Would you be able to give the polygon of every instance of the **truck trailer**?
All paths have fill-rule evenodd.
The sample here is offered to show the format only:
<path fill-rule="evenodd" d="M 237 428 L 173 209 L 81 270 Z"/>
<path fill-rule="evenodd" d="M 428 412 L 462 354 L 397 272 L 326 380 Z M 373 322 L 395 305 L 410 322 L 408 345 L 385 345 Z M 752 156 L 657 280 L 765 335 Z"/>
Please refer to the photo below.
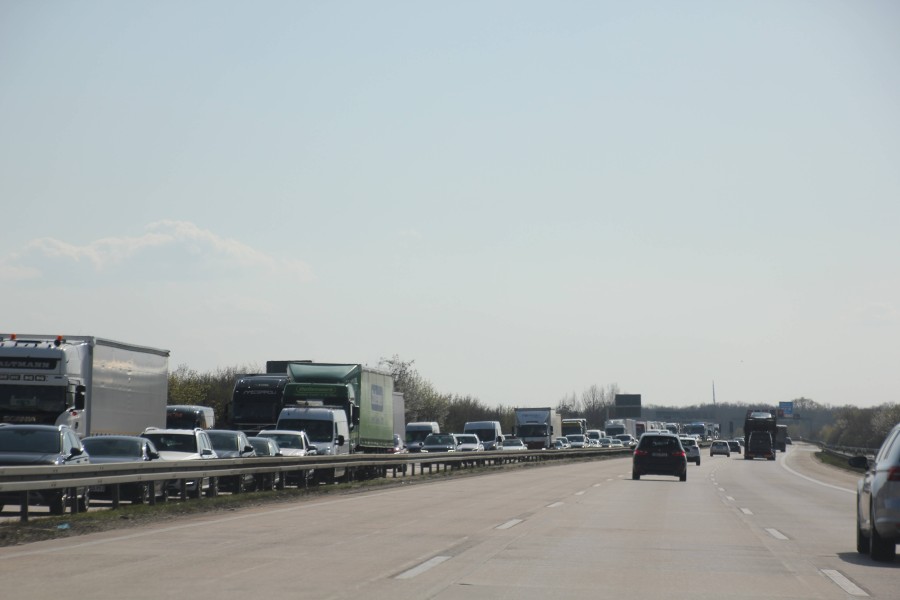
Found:
<path fill-rule="evenodd" d="M 551 447 L 556 436 L 562 435 L 562 425 L 560 415 L 552 408 L 547 407 L 543 408 L 514 408 L 515 418 L 515 425 L 514 434 L 521 439 L 528 449 L 546 449 Z"/>
<path fill-rule="evenodd" d="M 36 334 L 0 334 L 0 422 L 67 425 L 81 437 L 104 434 L 136 435 L 148 427 L 165 427 L 167 398 L 169 351 L 134 345 L 97 337 Z"/>

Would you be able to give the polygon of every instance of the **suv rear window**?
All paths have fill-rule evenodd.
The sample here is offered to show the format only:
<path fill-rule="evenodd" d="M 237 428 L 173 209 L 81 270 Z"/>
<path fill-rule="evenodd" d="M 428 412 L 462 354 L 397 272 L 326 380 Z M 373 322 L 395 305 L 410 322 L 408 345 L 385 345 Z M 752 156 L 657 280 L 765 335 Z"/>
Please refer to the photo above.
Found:
<path fill-rule="evenodd" d="M 648 436 L 646 435 L 641 438 L 640 447 L 641 450 L 650 451 L 658 450 L 671 451 L 678 449 L 678 441 L 676 438 L 669 436 Z"/>

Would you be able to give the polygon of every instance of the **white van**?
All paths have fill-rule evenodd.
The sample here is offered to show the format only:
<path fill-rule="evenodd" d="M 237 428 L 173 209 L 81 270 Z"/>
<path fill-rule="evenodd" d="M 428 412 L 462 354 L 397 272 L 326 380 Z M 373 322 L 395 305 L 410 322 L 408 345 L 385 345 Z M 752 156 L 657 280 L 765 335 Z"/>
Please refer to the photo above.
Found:
<path fill-rule="evenodd" d="M 310 442 L 316 449 L 317 455 L 324 456 L 346 455 L 350 453 L 350 433 L 346 413 L 341 407 L 313 406 L 300 406 L 284 408 L 279 415 L 276 430 L 288 430 L 305 431 Z M 325 470 L 316 470 L 316 479 L 327 482 L 342 478 L 345 474 L 346 469 L 342 468 Z"/>
<path fill-rule="evenodd" d="M 429 434 L 436 433 L 440 433 L 440 429 L 437 422 L 414 422 L 406 424 L 406 446 L 409 452 L 420 452 L 425 439 Z"/>
<path fill-rule="evenodd" d="M 499 450 L 504 438 L 499 421 L 475 421 L 465 423 L 463 432 L 467 434 L 476 434 L 483 444 L 485 451 Z"/>

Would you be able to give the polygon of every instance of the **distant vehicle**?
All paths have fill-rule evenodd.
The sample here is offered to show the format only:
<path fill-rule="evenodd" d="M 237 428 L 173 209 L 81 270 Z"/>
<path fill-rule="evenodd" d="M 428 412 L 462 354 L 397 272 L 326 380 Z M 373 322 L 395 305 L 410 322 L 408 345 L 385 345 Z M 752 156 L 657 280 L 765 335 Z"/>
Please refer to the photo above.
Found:
<path fill-rule="evenodd" d="M 587 430 L 587 419 L 583 418 L 567 418 L 565 419 L 561 419 L 562 434 L 568 438 L 571 435 L 585 435 Z"/>
<path fill-rule="evenodd" d="M 551 447 L 555 435 L 563 438 L 562 431 L 561 418 L 554 408 L 548 407 L 541 408 L 514 408 L 515 424 L 514 435 L 522 441 L 528 449 L 543 449 Z"/>
<path fill-rule="evenodd" d="M 219 459 L 227 459 L 250 458 L 256 456 L 254 448 L 250 443 L 246 435 L 242 431 L 226 430 L 208 430 L 207 433 L 212 443 L 214 449 Z M 253 490 L 256 483 L 256 476 L 250 472 L 239 475 L 235 475 L 218 478 L 220 489 L 234 493 L 239 493 Z"/>
<path fill-rule="evenodd" d="M 871 558 L 878 561 L 893 562 L 896 556 L 896 547 L 900 540 L 900 422 L 887 435 L 873 461 L 869 461 L 865 456 L 858 456 L 850 459 L 850 465 L 857 468 L 865 468 L 867 471 L 857 484 L 857 511 L 856 524 L 857 552 L 870 554 Z"/>
<path fill-rule="evenodd" d="M 473 421 L 471 422 L 466 422 L 463 429 L 464 433 L 477 435 L 484 447 L 484 451 L 492 451 L 497 449 L 498 444 L 502 443 L 504 436 L 499 421 Z"/>
<path fill-rule="evenodd" d="M 785 452 L 787 443 L 787 425 L 781 424 L 776 424 L 776 431 L 774 437 L 774 444 L 777 451 Z"/>
<path fill-rule="evenodd" d="M 566 448 L 565 444 L 561 439 L 557 438 L 558 439 L 555 439 L 551 447 L 551 449 L 556 450 L 562 450 Z"/>
<path fill-rule="evenodd" d="M 565 436 L 569 441 L 573 449 L 580 449 L 586 447 L 588 443 L 586 436 L 581 434 L 570 434 Z"/>
<path fill-rule="evenodd" d="M 758 457 L 764 457 L 771 460 L 775 459 L 775 443 L 777 428 L 776 416 L 771 412 L 764 410 L 751 410 L 747 411 L 744 425 L 745 443 L 744 458 L 749 460 Z M 767 436 L 757 436 L 757 441 L 755 447 L 751 442 L 753 434 L 757 432 L 767 434 L 768 443 L 763 443 Z"/>
<path fill-rule="evenodd" d="M 484 446 L 477 435 L 473 434 L 455 434 L 458 443 L 457 450 L 460 451 L 483 451 L 485 450 Z"/>
<path fill-rule="evenodd" d="M 91 463 L 89 454 L 85 451 L 80 438 L 66 425 L 0 424 L 0 466 L 28 466 L 51 465 L 56 466 L 83 465 Z M 64 513 L 67 506 L 74 506 L 77 500 L 78 511 L 85 511 L 89 508 L 90 494 L 88 487 L 82 487 L 74 491 L 70 489 L 33 491 L 29 492 L 29 503 L 48 506 L 51 514 L 60 515 Z M 4 504 L 20 504 L 20 492 L 0 492 L 0 511 Z"/>
<path fill-rule="evenodd" d="M 555 439 L 563 445 L 563 449 L 568 449 L 572 447 L 572 445 L 568 438 L 565 436 L 560 436 Z"/>
<path fill-rule="evenodd" d="M 457 451 L 459 443 L 454 434 L 430 434 L 426 437 L 420 450 L 422 453 L 453 452 Z"/>
<path fill-rule="evenodd" d="M 103 435 L 84 438 L 81 442 L 91 458 L 91 464 L 104 464 L 138 462 L 146 462 L 162 459 L 151 440 L 138 436 Z M 119 484 L 120 499 L 140 504 L 150 501 L 151 491 L 157 499 L 164 502 L 169 497 L 165 481 L 153 482 L 134 482 Z M 114 485 L 96 485 L 90 487 L 91 497 L 97 499 L 113 499 Z"/>
<path fill-rule="evenodd" d="M 637 447 L 638 441 L 635 437 L 630 434 L 619 434 L 614 437 L 622 442 L 624 446 L 632 448 Z"/>
<path fill-rule="evenodd" d="M 700 448 L 697 439 L 693 436 L 679 436 L 679 440 L 686 453 L 687 462 L 694 462 L 699 467 L 701 463 Z"/>
<path fill-rule="evenodd" d="M 613 441 L 615 441 L 622 445 L 622 442 L 616 438 L 601 437 L 598 441 L 601 448 L 608 448 L 612 446 Z"/>
<path fill-rule="evenodd" d="M 731 440 L 727 441 L 730 451 L 738 454 L 742 454 L 742 446 L 738 440 Z"/>
<path fill-rule="evenodd" d="M 272 439 L 276 441 L 283 456 L 294 457 L 303 457 L 317 454 L 317 449 L 304 430 L 276 429 L 274 430 L 263 430 L 258 433 L 257 437 Z M 292 470 L 286 471 L 284 477 L 285 483 L 292 485 L 306 486 L 316 475 L 314 468 L 307 470 Z"/>
<path fill-rule="evenodd" d="M 609 448 L 623 448 L 626 446 L 625 445 L 622 440 L 621 440 L 617 438 L 610 438 Z"/>
<path fill-rule="evenodd" d="M 398 434 L 394 434 L 394 443 L 392 448 L 387 452 L 394 454 L 408 453 L 408 450 L 400 435 Z"/>
<path fill-rule="evenodd" d="M 274 427 L 280 412 L 284 407 L 284 388 L 288 381 L 286 371 L 282 373 L 248 374 L 240 375 L 236 380 L 232 395 L 230 422 L 235 429 L 246 431 L 257 431 Z"/>
<path fill-rule="evenodd" d="M 687 480 L 687 457 L 679 437 L 669 432 L 651 431 L 643 434 L 638 445 L 633 454 L 632 479 L 639 480 L 642 475 L 669 475 L 677 477 L 683 482 Z"/>
<path fill-rule="evenodd" d="M 405 430 L 406 444 L 408 451 L 413 453 L 421 451 L 425 438 L 429 435 L 435 433 L 440 433 L 440 428 L 437 422 L 412 422 L 407 424 Z"/>
<path fill-rule="evenodd" d="M 170 405 L 166 407 L 166 428 L 171 429 L 193 429 L 197 428 L 206 429 L 212 429 L 215 424 L 215 417 L 213 408 L 208 406 L 192 405 Z"/>
<path fill-rule="evenodd" d="M 276 440 L 272 438 L 252 436 L 247 439 L 253 447 L 257 457 L 275 457 L 284 456 Z M 279 471 L 269 473 L 256 474 L 256 489 L 263 490 L 284 489 L 285 485 L 284 474 Z"/>
<path fill-rule="evenodd" d="M 506 451 L 524 451 L 528 449 L 525 444 L 521 439 L 517 438 L 507 438 L 502 442 L 501 450 Z"/>
<path fill-rule="evenodd" d="M 776 457 L 772 437 L 767 431 L 753 431 L 750 435 L 744 454 L 745 459 L 765 458 L 774 461 Z"/>
<path fill-rule="evenodd" d="M 604 437 L 606 437 L 603 431 L 598 429 L 591 429 L 586 431 L 585 435 L 591 440 L 593 441 L 595 446 L 599 447 L 599 440 Z"/>
<path fill-rule="evenodd" d="M 216 460 L 218 457 L 214 450 L 206 430 L 198 428 L 192 430 L 188 429 L 161 429 L 150 426 L 140 436 L 151 440 L 154 444 L 162 458 L 166 460 Z M 210 477 L 199 480 L 185 480 L 185 488 L 188 494 L 198 498 L 204 493 L 209 497 L 218 495 L 218 481 L 216 477 Z M 170 496 L 181 493 L 180 482 L 176 480 L 168 481 L 168 492 Z"/>
<path fill-rule="evenodd" d="M 731 450 L 728 442 L 723 440 L 714 440 L 710 446 L 710 456 L 719 455 L 724 455 L 730 457 Z"/>

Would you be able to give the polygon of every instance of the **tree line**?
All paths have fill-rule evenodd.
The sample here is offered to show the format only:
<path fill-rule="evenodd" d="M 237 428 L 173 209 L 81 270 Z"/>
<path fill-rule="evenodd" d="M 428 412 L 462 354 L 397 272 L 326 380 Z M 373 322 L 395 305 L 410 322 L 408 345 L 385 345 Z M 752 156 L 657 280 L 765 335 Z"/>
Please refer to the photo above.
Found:
<path fill-rule="evenodd" d="M 500 421 L 503 432 L 512 432 L 514 427 L 514 407 L 499 405 L 491 407 L 475 396 L 455 394 L 437 390 L 434 385 L 417 371 L 414 360 L 404 360 L 396 354 L 390 358 L 382 358 L 379 367 L 393 374 L 395 390 L 404 394 L 406 422 L 437 421 L 443 431 L 461 432 L 466 421 Z M 875 407 L 861 408 L 848 405 L 835 407 L 803 397 L 792 400 L 795 418 L 782 419 L 792 437 L 824 442 L 830 445 L 869 448 L 878 448 L 892 426 L 900 422 L 900 404 L 888 402 Z M 256 365 L 218 369 L 214 372 L 200 373 L 183 364 L 169 374 L 168 404 L 197 404 L 213 407 L 218 422 L 226 426 L 230 423 L 230 403 L 235 381 L 242 374 L 265 372 Z M 723 438 L 741 434 L 746 410 L 759 407 L 743 404 L 705 403 L 685 407 L 645 406 L 642 411 L 642 419 L 679 422 L 704 421 L 719 423 Z M 566 392 L 554 405 L 563 418 L 585 418 L 591 428 L 601 429 L 607 419 L 615 416 L 615 397 L 620 391 L 617 384 L 590 385 L 580 393 Z M 776 401 L 769 403 L 770 408 L 778 405 Z"/>

